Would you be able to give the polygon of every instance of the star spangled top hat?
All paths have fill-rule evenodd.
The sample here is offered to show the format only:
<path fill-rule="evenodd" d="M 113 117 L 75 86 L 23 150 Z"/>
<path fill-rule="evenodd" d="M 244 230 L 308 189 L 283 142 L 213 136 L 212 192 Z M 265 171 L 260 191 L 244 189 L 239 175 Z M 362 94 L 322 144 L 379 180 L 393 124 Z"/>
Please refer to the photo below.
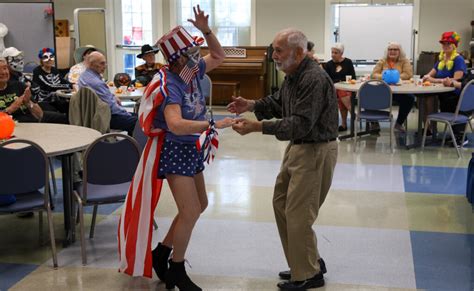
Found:
<path fill-rule="evenodd" d="M 157 47 L 160 49 L 165 58 L 170 64 L 176 61 L 182 54 L 184 52 L 193 47 L 199 46 L 203 44 L 204 40 L 202 37 L 194 37 L 189 34 L 182 26 L 177 26 L 169 32 L 160 38 L 155 45 Z"/>

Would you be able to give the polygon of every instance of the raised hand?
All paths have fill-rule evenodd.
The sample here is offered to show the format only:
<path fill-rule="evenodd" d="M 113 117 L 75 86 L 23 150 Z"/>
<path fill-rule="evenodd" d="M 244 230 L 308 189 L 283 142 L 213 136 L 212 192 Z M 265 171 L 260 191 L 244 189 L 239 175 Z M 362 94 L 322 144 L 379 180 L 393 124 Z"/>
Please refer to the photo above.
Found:
<path fill-rule="evenodd" d="M 243 113 L 247 111 L 251 111 L 253 109 L 254 103 L 240 96 L 238 97 L 232 96 L 232 98 L 233 102 L 229 103 L 227 106 L 227 110 L 232 113 L 239 114 Z"/>
<path fill-rule="evenodd" d="M 231 117 L 227 117 L 221 120 L 216 121 L 215 124 L 216 128 L 221 129 L 229 127 L 233 125 L 234 123 L 234 119 L 230 118 Z"/>
<path fill-rule="evenodd" d="M 30 88 L 30 86 L 28 86 L 25 90 L 23 94 L 23 103 L 26 104 L 30 102 L 31 100 L 31 96 L 32 96 Z"/>
<path fill-rule="evenodd" d="M 195 20 L 191 19 L 187 20 L 192 23 L 192 24 L 203 33 L 210 31 L 209 24 L 208 26 L 208 21 L 209 15 L 205 15 L 204 11 L 200 9 L 200 5 L 196 5 L 198 6 L 193 7 L 194 15 Z"/>

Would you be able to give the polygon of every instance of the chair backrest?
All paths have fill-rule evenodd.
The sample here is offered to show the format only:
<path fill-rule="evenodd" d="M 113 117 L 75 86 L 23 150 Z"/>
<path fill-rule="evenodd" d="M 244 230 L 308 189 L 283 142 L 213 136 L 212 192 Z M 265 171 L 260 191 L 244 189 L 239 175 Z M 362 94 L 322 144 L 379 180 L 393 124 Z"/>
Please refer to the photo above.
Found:
<path fill-rule="evenodd" d="M 0 144 L 0 159 L 1 163 L 0 172 L 0 195 L 7 194 L 5 195 L 28 193 L 45 187 L 45 194 L 49 191 L 48 185 L 49 173 L 49 161 L 43 149 L 37 144 L 31 141 L 22 139 L 11 139 Z"/>
<path fill-rule="evenodd" d="M 73 125 L 82 126 L 95 129 L 103 133 L 110 132 L 110 125 L 111 113 L 109 105 L 100 99 L 98 95 L 90 88 L 86 87 L 82 87 L 70 98 L 69 107 L 69 123 Z"/>
<path fill-rule="evenodd" d="M 140 123 L 141 122 L 137 121 L 133 132 L 133 137 L 137 142 L 139 146 L 140 150 L 141 153 L 145 147 L 146 143 L 147 143 L 148 137 L 146 136 L 141 128 Z"/>
<path fill-rule="evenodd" d="M 83 172 L 84 191 L 83 192 L 84 199 L 87 199 L 87 184 L 108 185 L 115 185 L 130 182 L 132 179 L 139 161 L 141 154 L 138 143 L 131 137 L 121 133 L 111 133 L 101 136 L 89 145 L 84 155 Z"/>
<path fill-rule="evenodd" d="M 33 73 L 33 71 L 38 65 L 38 64 L 32 61 L 25 63 L 23 70 L 23 73 L 29 73 L 29 74 Z"/>
<path fill-rule="evenodd" d="M 474 110 L 474 80 L 471 80 L 471 81 L 467 83 L 461 93 L 456 110 L 456 115 L 459 111 L 464 112 L 468 112 Z"/>
<path fill-rule="evenodd" d="M 391 89 L 388 84 L 381 80 L 368 80 L 362 84 L 357 94 L 358 99 L 359 103 L 359 110 L 363 109 L 366 110 L 376 110 L 391 109 L 392 101 L 392 93 Z"/>
<path fill-rule="evenodd" d="M 200 83 L 201 89 L 203 94 L 206 99 L 210 99 L 212 96 L 212 82 L 210 78 L 206 73 L 200 81 Z"/>

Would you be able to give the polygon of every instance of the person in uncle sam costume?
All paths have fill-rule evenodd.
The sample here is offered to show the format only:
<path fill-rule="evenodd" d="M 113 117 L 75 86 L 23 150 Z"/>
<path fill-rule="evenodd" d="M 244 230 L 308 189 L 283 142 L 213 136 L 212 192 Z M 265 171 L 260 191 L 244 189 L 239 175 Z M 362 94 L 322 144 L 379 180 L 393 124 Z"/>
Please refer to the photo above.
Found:
<path fill-rule="evenodd" d="M 145 90 L 139 111 L 139 122 L 145 134 L 149 137 L 126 199 L 119 226 L 120 271 L 133 276 L 152 277 L 152 266 L 161 281 L 166 282 L 166 288 L 171 289 L 176 286 L 181 290 L 202 290 L 187 276 L 184 265 L 185 254 L 195 223 L 208 204 L 203 174 L 204 162 L 212 160 L 218 145 L 216 128 L 225 128 L 233 125 L 233 119 L 227 118 L 218 121 L 206 120 L 206 104 L 199 83 L 205 73 L 217 67 L 223 62 L 225 54 L 219 42 L 208 26 L 208 16 L 198 6 L 193 8 L 195 19 L 188 20 L 203 33 L 209 48 L 209 54 L 200 59 L 199 49 L 204 39 L 191 36 L 183 27 L 178 26 L 159 39 L 156 45 L 162 52 L 168 63 L 154 77 Z M 151 244 L 152 236 L 153 216 L 161 191 L 162 179 L 167 179 L 179 212 L 174 219 L 164 240 L 153 249 Z"/>

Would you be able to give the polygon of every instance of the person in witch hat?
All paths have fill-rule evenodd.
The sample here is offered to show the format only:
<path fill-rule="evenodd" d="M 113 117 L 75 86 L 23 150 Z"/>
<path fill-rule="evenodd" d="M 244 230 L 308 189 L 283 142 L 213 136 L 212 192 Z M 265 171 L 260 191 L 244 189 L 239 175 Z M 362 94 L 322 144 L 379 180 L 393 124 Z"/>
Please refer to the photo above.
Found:
<path fill-rule="evenodd" d="M 159 52 L 158 48 L 150 46 L 149 44 L 146 44 L 141 47 L 141 53 L 136 57 L 143 59 L 145 63 L 135 68 L 135 77 L 138 82 L 145 86 L 151 81 L 153 77 L 161 68 L 163 64 L 155 62 L 155 55 Z"/>

